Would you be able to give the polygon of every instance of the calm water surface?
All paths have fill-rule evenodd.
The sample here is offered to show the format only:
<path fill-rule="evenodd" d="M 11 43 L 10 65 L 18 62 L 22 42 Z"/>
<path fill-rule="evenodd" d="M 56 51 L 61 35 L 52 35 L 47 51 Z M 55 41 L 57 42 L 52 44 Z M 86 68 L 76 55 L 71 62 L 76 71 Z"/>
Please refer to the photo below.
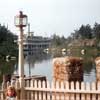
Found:
<path fill-rule="evenodd" d="M 42 55 L 31 57 L 27 57 L 25 60 L 24 68 L 26 69 L 24 69 L 25 73 L 26 76 L 35 75 L 39 75 L 46 76 L 49 81 L 51 81 L 53 77 L 53 66 L 52 62 L 53 58 L 52 56 L 45 54 L 47 55 Z M 96 80 L 96 76 L 95 63 L 94 65 L 93 61 L 87 60 L 89 61 L 85 60 L 87 61 L 84 65 L 84 69 L 83 67 L 84 71 L 84 75 L 83 73 L 84 81 L 87 82 L 92 82 Z M 18 69 L 13 72 L 17 74 L 18 73 Z"/>

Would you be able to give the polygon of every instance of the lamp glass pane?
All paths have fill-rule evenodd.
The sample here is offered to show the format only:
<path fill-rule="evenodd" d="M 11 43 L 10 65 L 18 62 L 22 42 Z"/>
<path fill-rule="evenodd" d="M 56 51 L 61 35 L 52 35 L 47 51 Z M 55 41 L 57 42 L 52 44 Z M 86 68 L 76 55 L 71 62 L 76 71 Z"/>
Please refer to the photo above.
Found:
<path fill-rule="evenodd" d="M 24 17 L 23 20 L 23 25 L 27 25 L 27 17 Z"/>
<path fill-rule="evenodd" d="M 19 25 L 20 23 L 19 24 L 20 20 L 19 22 L 19 17 L 15 17 L 15 25 Z"/>
<path fill-rule="evenodd" d="M 24 17 L 20 18 L 20 16 L 15 16 L 15 20 L 14 18 L 15 22 L 14 20 L 16 26 L 18 26 L 22 25 L 23 27 L 27 25 L 27 17 Z"/>
<path fill-rule="evenodd" d="M 23 25 L 23 18 L 19 18 L 19 25 Z"/>

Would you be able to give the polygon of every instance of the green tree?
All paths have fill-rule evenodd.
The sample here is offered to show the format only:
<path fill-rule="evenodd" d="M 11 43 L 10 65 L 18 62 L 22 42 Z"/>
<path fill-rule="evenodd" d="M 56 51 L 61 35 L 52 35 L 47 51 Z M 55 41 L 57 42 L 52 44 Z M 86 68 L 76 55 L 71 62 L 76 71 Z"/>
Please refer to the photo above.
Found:
<path fill-rule="evenodd" d="M 54 34 L 52 37 L 52 46 L 59 46 L 64 45 L 64 44 L 66 40 L 67 39 L 63 36 L 61 37 L 58 35 Z"/>
<path fill-rule="evenodd" d="M 81 38 L 85 39 L 83 38 L 91 39 L 93 37 L 92 34 L 92 30 L 90 25 L 88 23 L 86 26 L 84 25 L 81 26 L 78 33 L 81 37 Z"/>
<path fill-rule="evenodd" d="M 0 24 L 0 55 L 6 57 L 4 56 L 10 55 L 17 56 L 18 52 L 17 48 L 17 44 L 15 43 L 14 42 L 14 37 L 16 37 L 16 35 L 15 35 L 11 32 L 4 26 L 1 26 Z"/>
<path fill-rule="evenodd" d="M 100 24 L 96 23 L 95 22 L 93 29 L 93 33 L 94 37 L 96 37 L 99 41 L 100 37 Z"/>

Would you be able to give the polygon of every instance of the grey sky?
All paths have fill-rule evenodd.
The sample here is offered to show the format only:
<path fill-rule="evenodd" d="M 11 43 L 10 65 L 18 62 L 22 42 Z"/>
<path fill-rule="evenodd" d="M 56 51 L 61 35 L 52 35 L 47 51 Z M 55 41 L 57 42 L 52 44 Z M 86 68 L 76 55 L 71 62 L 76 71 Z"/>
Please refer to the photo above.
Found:
<path fill-rule="evenodd" d="M 69 36 L 71 32 L 72 32 L 76 29 L 77 29 L 83 24 L 87 24 L 94 25 L 95 21 L 96 22 L 100 23 L 100 10 L 99 12 L 100 6 L 100 0 L 0 0 L 0 23 L 3 24 L 5 23 L 6 25 L 8 22 L 9 28 L 12 32 L 19 33 L 19 32 L 14 25 L 14 16 L 19 13 L 20 10 L 24 11 L 22 12 L 28 15 L 28 19 L 31 25 L 31 31 L 34 31 L 35 33 L 35 35 L 39 35 L 48 36 L 53 35 L 51 34 L 55 33 L 59 35 Z M 27 29 L 26 30 L 27 32 Z"/>

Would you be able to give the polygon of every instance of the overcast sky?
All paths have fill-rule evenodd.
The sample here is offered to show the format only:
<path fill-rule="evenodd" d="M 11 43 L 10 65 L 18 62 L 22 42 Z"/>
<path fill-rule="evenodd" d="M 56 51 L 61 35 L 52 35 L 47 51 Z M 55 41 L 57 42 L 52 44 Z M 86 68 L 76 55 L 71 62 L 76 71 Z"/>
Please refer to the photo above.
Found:
<path fill-rule="evenodd" d="M 100 23 L 100 0 L 0 0 L 0 23 L 5 25 L 8 24 L 10 30 L 15 33 L 18 34 L 19 32 L 14 25 L 14 16 L 20 13 L 19 12 L 21 9 L 25 15 L 26 13 L 28 17 L 28 21 L 31 25 L 31 31 L 34 31 L 36 36 L 37 35 L 49 36 L 55 33 L 61 36 L 62 35 L 66 36 L 65 37 L 69 36 L 71 32 L 75 31 L 74 30 L 79 28 L 82 24 L 87 25 L 85 24 L 89 24 L 93 26 L 95 22 L 96 22 Z M 24 31 L 27 31 L 27 27 L 26 30 Z"/>

